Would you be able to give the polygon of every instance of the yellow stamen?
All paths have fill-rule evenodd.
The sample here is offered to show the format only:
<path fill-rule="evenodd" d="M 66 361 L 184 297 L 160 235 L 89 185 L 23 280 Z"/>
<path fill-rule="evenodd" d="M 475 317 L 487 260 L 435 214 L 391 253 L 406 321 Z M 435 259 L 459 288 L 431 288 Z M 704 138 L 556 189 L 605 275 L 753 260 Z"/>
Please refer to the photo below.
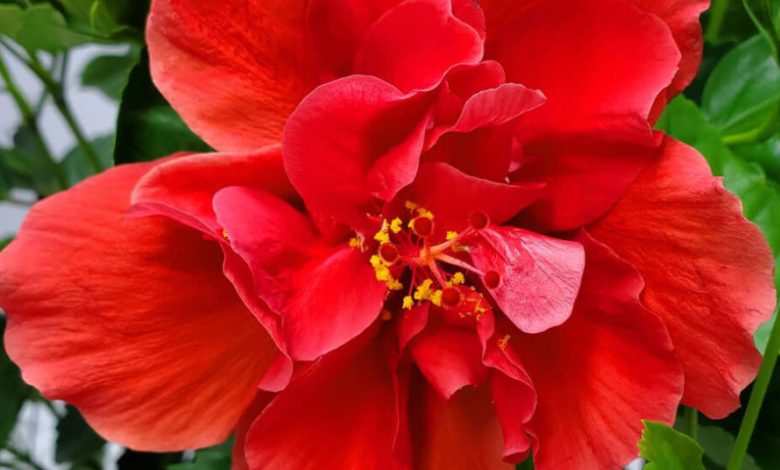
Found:
<path fill-rule="evenodd" d="M 459 235 L 458 232 L 454 231 L 447 231 L 446 236 L 446 240 L 448 241 L 456 239 Z"/>
<path fill-rule="evenodd" d="M 229 233 L 224 228 L 223 230 L 222 228 L 221 233 L 222 238 L 229 241 L 230 239 Z"/>
<path fill-rule="evenodd" d="M 403 284 L 399 281 L 396 279 L 389 279 L 386 284 L 389 290 L 393 291 L 397 291 L 403 289 Z"/>
<path fill-rule="evenodd" d="M 430 279 L 425 279 L 417 288 L 412 296 L 416 300 L 428 300 L 431 296 L 433 292 L 431 288 L 433 281 Z"/>
<path fill-rule="evenodd" d="M 407 310 L 411 309 L 414 303 L 414 302 L 411 296 L 408 295 L 404 297 L 402 303 L 403 309 L 407 309 Z"/>
<path fill-rule="evenodd" d="M 430 299 L 431 303 L 432 303 L 436 306 L 441 306 L 442 304 L 442 299 L 443 291 L 439 289 L 437 289 L 431 294 Z"/>
<path fill-rule="evenodd" d="M 396 217 L 391 221 L 390 226 L 390 230 L 394 233 L 398 233 L 402 231 L 402 221 L 400 218 Z"/>
<path fill-rule="evenodd" d="M 418 207 L 417 204 L 411 201 L 406 201 L 404 204 L 405 208 L 409 210 L 411 212 L 415 211 L 417 208 Z"/>
<path fill-rule="evenodd" d="M 463 273 L 461 272 L 456 272 L 452 277 L 450 281 L 453 285 L 461 285 L 465 283 L 465 277 Z"/>

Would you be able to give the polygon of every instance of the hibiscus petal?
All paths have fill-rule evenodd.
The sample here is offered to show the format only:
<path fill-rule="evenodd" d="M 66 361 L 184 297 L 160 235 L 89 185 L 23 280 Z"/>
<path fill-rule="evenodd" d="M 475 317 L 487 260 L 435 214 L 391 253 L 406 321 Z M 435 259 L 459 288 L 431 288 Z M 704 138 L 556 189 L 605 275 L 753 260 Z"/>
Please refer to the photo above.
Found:
<path fill-rule="evenodd" d="M 517 463 L 525 459 L 530 452 L 533 442 L 527 426 L 534 414 L 536 407 L 536 392 L 527 373 L 513 350 L 506 347 L 511 336 L 504 333 L 514 328 L 504 319 L 504 327 L 501 332 L 496 332 L 495 319 L 492 311 L 482 315 L 477 325 L 477 329 L 483 349 L 483 361 L 485 365 L 494 369 L 490 382 L 491 395 L 501 427 L 504 440 L 503 456 L 505 461 Z"/>
<path fill-rule="evenodd" d="M 307 468 L 314 466 L 321 468 L 345 469 L 358 468 L 395 469 L 403 467 L 394 459 L 393 444 L 396 428 L 395 396 L 391 374 L 396 373 L 388 367 L 386 355 L 374 334 L 368 335 L 323 358 L 306 371 L 274 399 L 252 425 L 246 441 L 247 460 L 250 468 L 276 469 Z"/>
<path fill-rule="evenodd" d="M 307 9 L 307 29 L 312 39 L 312 46 L 316 52 L 315 55 L 320 62 L 328 80 L 348 75 L 353 71 L 355 55 L 367 30 L 379 17 L 398 4 L 402 0 L 310 0 Z"/>
<path fill-rule="evenodd" d="M 377 78 L 365 76 L 350 76 L 319 87 L 304 99 L 290 118 L 284 133 L 285 167 L 292 183 L 302 196 L 310 210 L 356 227 L 364 223 L 366 212 L 373 209 L 375 197 L 388 201 L 402 188 L 413 180 L 417 170 L 427 122 L 428 107 L 425 96 L 411 97 L 403 94 L 393 86 Z"/>
<path fill-rule="evenodd" d="M 125 216 L 133 186 L 151 165 L 134 165 L 115 168 L 34 206 L 14 243 L 0 253 L 0 303 L 10 317 L 5 343 L 10 356 L 22 369 L 25 379 L 50 399 L 63 399 L 78 407 L 91 425 L 106 438 L 141 450 L 166 451 L 214 445 L 226 438 L 256 394 L 256 386 L 277 352 L 268 335 L 242 304 L 221 272 L 221 254 L 216 244 L 203 240 L 200 234 L 162 217 L 136 218 Z"/>
<path fill-rule="evenodd" d="M 450 469 L 455 470 L 512 470 L 514 466 L 501 461 L 502 443 L 501 430 L 495 414 L 487 387 L 476 388 L 468 387 L 458 392 L 451 400 L 445 401 L 425 381 L 422 377 L 415 377 L 411 391 L 410 410 L 410 424 L 415 454 L 414 469 L 427 470 Z"/>
<path fill-rule="evenodd" d="M 485 212 L 493 224 L 500 224 L 508 220 L 533 202 L 542 192 L 543 186 L 538 184 L 504 184 L 467 175 L 445 163 L 431 162 L 422 164 L 413 185 L 401 193 L 400 199 L 413 201 L 431 211 L 435 216 L 435 223 L 443 230 L 460 230 L 468 226 L 470 214 L 474 212 Z M 442 239 L 445 234 L 440 232 Z"/>
<path fill-rule="evenodd" d="M 685 403 L 698 408 L 712 418 L 722 418 L 739 406 L 739 394 L 754 378 L 761 359 L 751 336 L 760 324 L 768 319 L 776 302 L 772 278 L 772 256 L 760 231 L 743 217 L 739 200 L 724 189 L 719 179 L 712 177 L 705 161 L 694 149 L 668 138 L 663 156 L 642 174 L 611 213 L 592 228 L 594 236 L 608 245 L 638 269 L 647 284 L 642 299 L 645 305 L 667 324 L 685 371 Z"/>
<path fill-rule="evenodd" d="M 314 57 L 305 37 L 305 0 L 236 0 L 217 2 L 209 0 L 153 0 L 147 24 L 146 37 L 149 49 L 151 73 L 158 88 L 193 130 L 213 147 L 221 151 L 249 151 L 280 140 L 282 127 L 293 108 L 317 83 Z"/>
<path fill-rule="evenodd" d="M 453 14 L 451 0 L 407 0 L 386 13 L 367 30 L 355 57 L 354 72 L 378 76 L 406 92 L 416 89 L 429 89 L 439 84 L 448 69 L 459 64 L 477 63 L 481 58 L 483 50 L 482 38 L 476 30 Z"/>
<path fill-rule="evenodd" d="M 377 280 L 365 254 L 344 245 L 335 247 L 326 246 L 318 237 L 304 215 L 270 193 L 254 189 L 234 187 L 222 190 L 214 197 L 214 206 L 219 222 L 227 230 L 231 246 L 247 264 L 252 273 L 257 295 L 282 318 L 281 328 L 291 357 L 301 360 L 312 360 L 344 344 L 364 331 L 378 316 L 384 302 L 386 286 Z"/>
<path fill-rule="evenodd" d="M 658 16 L 667 23 L 682 55 L 678 73 L 670 86 L 670 98 L 675 96 L 688 86 L 695 76 L 701 63 L 703 42 L 701 27 L 699 20 L 700 14 L 709 7 L 710 0 L 631 0 L 643 10 Z"/>
<path fill-rule="evenodd" d="M 529 429 L 538 440 L 538 447 L 534 452 L 535 469 L 542 470 L 573 468 L 580 470 L 598 470 L 624 467 L 637 455 L 636 443 L 641 434 L 643 418 L 672 424 L 682 391 L 683 377 L 664 324 L 639 304 L 642 280 L 631 266 L 618 258 L 607 248 L 583 234 L 578 239 L 586 247 L 587 259 L 586 268 L 574 313 L 565 324 L 537 335 L 513 335 L 508 346 L 517 351 L 537 390 L 538 406 Z"/>
<path fill-rule="evenodd" d="M 583 248 L 579 243 L 551 238 L 514 227 L 491 227 L 479 231 L 483 241 L 472 245 L 470 253 L 475 265 L 484 272 L 495 271 L 500 277 L 500 284 L 495 288 L 487 288 L 505 315 L 521 330 L 527 333 L 538 333 L 565 322 L 569 317 L 580 287 L 585 259 Z"/>
<path fill-rule="evenodd" d="M 477 386 L 482 385 L 488 379 L 489 371 L 482 363 L 482 349 L 477 335 L 472 331 L 466 329 L 443 326 L 426 328 L 424 332 L 416 338 L 411 348 L 411 354 L 420 371 L 434 389 L 443 399 L 448 400 L 459 390 L 468 385 Z"/>
<path fill-rule="evenodd" d="M 669 84 L 677 71 L 680 54 L 667 25 L 657 17 L 643 12 L 625 0 L 539 0 L 523 7 L 511 24 L 503 28 L 502 35 L 489 44 L 486 57 L 497 60 L 504 65 L 508 80 L 541 90 L 548 98 L 546 105 L 522 118 L 518 128 L 526 141 L 548 135 L 563 135 L 609 131 L 612 136 L 623 135 L 649 139 L 651 129 L 646 121 L 656 98 Z"/>
<path fill-rule="evenodd" d="M 522 214 L 521 225 L 539 230 L 555 232 L 571 230 L 595 221 L 616 204 L 639 174 L 659 153 L 659 147 L 629 144 L 606 143 L 583 139 L 569 141 L 543 142 L 525 146 L 520 169 L 510 177 L 514 181 L 545 182 L 545 187 L 537 202 Z"/>
<path fill-rule="evenodd" d="M 213 196 L 220 189 L 231 186 L 243 186 L 259 188 L 269 191 L 283 198 L 290 199 L 295 198 L 295 193 L 287 178 L 283 168 L 281 146 L 274 145 L 264 147 L 254 152 L 239 154 L 225 154 L 215 153 L 190 155 L 168 161 L 157 165 L 138 182 L 132 194 L 133 214 L 140 215 L 165 215 L 182 223 L 206 232 L 219 235 L 221 229 L 214 214 L 212 203 Z"/>

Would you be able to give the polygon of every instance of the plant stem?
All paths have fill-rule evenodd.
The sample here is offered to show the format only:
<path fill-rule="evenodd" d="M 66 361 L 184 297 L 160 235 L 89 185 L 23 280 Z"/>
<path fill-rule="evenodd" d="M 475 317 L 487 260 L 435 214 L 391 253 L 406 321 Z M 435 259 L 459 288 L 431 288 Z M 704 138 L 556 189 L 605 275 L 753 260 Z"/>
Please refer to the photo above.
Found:
<path fill-rule="evenodd" d="M 24 124 L 30 131 L 46 162 L 57 181 L 61 189 L 68 189 L 68 184 L 64 170 L 54 158 L 41 134 L 37 124 L 37 119 L 35 114 L 18 87 L 14 81 L 1 55 L 0 56 L 0 76 L 6 84 L 6 88 L 12 97 L 20 112 Z"/>
<path fill-rule="evenodd" d="M 729 4 L 729 0 L 713 0 L 710 10 L 710 15 L 704 37 L 709 43 L 717 43 L 725 19 Z"/>
<path fill-rule="evenodd" d="M 683 418 L 685 425 L 685 430 L 691 438 L 698 441 L 698 411 L 694 408 L 689 407 L 685 407 L 683 411 Z"/>
<path fill-rule="evenodd" d="M 761 366 L 750 396 L 746 411 L 740 426 L 736 441 L 728 462 L 727 470 L 741 470 L 758 417 L 780 352 L 780 317 L 776 316 L 775 320 Z"/>
<path fill-rule="evenodd" d="M 30 59 L 27 63 L 28 67 L 36 74 L 43 83 L 46 89 L 51 96 L 55 105 L 63 117 L 74 136 L 88 163 L 91 166 L 94 173 L 101 173 L 104 169 L 97 154 L 88 141 L 67 104 L 62 87 L 59 83 L 55 82 L 50 73 L 42 65 L 34 53 L 30 53 Z"/>

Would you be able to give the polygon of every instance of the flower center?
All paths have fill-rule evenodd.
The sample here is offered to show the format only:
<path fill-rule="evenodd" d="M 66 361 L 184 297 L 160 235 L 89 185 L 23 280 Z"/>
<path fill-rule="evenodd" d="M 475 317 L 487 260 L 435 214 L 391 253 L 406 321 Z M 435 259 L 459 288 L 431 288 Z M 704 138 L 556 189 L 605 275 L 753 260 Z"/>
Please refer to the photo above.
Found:
<path fill-rule="evenodd" d="M 385 283 L 389 290 L 388 303 L 399 297 L 402 309 L 411 309 L 416 305 L 428 302 L 443 309 L 456 312 L 462 317 L 472 316 L 476 319 L 490 307 L 484 297 L 477 289 L 478 283 L 494 289 L 501 283 L 500 275 L 494 271 L 484 272 L 471 264 L 468 258 L 469 246 L 490 223 L 488 215 L 482 212 L 474 212 L 468 217 L 469 226 L 460 233 L 454 231 L 438 232 L 446 234 L 443 241 L 436 243 L 431 242 L 440 228 L 436 225 L 434 213 L 408 200 L 404 206 L 408 212 L 389 220 L 382 218 L 378 229 L 371 241 L 359 234 L 349 242 L 350 247 L 366 252 L 372 252 L 369 261 L 374 270 L 376 279 Z"/>

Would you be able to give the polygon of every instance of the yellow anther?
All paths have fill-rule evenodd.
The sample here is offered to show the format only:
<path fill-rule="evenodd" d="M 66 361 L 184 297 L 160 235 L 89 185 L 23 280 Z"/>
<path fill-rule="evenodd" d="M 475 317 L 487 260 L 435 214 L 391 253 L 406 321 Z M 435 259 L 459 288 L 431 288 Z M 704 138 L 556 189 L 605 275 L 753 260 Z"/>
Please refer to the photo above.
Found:
<path fill-rule="evenodd" d="M 394 233 L 399 233 L 402 229 L 402 221 L 400 218 L 396 217 L 391 221 L 390 226 L 390 230 Z"/>
<path fill-rule="evenodd" d="M 431 296 L 433 292 L 432 291 L 431 287 L 434 282 L 430 279 L 426 279 L 418 286 L 413 295 L 415 300 L 428 300 Z"/>
<path fill-rule="evenodd" d="M 408 295 L 403 298 L 402 305 L 403 309 L 407 309 L 408 310 L 412 308 L 414 304 L 414 302 L 411 296 Z"/>
<path fill-rule="evenodd" d="M 380 230 L 375 234 L 373 238 L 377 241 L 383 244 L 389 242 L 390 240 L 389 234 L 385 231 Z"/>
<path fill-rule="evenodd" d="M 374 269 L 377 269 L 383 264 L 380 256 L 378 255 L 372 255 L 369 259 L 369 261 L 371 265 Z"/>
<path fill-rule="evenodd" d="M 430 299 L 431 303 L 432 303 L 436 306 L 441 306 L 442 304 L 442 299 L 443 291 L 441 290 L 436 290 L 431 294 Z"/>
<path fill-rule="evenodd" d="M 427 209 L 418 206 L 417 211 L 419 216 L 427 218 L 432 220 L 434 217 L 433 213 Z"/>
<path fill-rule="evenodd" d="M 386 282 L 386 284 L 389 290 L 393 291 L 397 291 L 403 289 L 403 284 L 399 281 L 396 279 L 391 278 L 391 279 Z"/>
<path fill-rule="evenodd" d="M 446 240 L 450 241 L 455 239 L 459 236 L 458 232 L 454 231 L 447 231 L 446 236 Z"/>
<path fill-rule="evenodd" d="M 229 233 L 224 228 L 223 230 L 222 228 L 221 233 L 222 238 L 229 241 L 230 239 Z"/>
<path fill-rule="evenodd" d="M 389 281 L 392 279 L 392 275 L 388 267 L 383 265 L 378 266 L 380 267 L 375 268 L 375 275 L 377 280 L 382 281 Z"/>
<path fill-rule="evenodd" d="M 505 350 L 511 337 L 508 333 L 507 335 L 497 341 L 498 345 L 498 346 L 502 351 Z"/>
<path fill-rule="evenodd" d="M 418 207 L 417 204 L 411 201 L 405 201 L 404 205 L 406 209 L 407 209 L 411 212 L 415 211 L 417 208 Z"/>
<path fill-rule="evenodd" d="M 453 285 L 461 285 L 465 283 L 465 277 L 463 273 L 461 272 L 456 272 L 452 277 L 450 281 Z"/>
<path fill-rule="evenodd" d="M 359 236 L 354 237 L 349 240 L 349 247 L 353 249 L 357 249 L 362 250 L 364 245 L 364 242 L 363 237 L 358 235 Z"/>

